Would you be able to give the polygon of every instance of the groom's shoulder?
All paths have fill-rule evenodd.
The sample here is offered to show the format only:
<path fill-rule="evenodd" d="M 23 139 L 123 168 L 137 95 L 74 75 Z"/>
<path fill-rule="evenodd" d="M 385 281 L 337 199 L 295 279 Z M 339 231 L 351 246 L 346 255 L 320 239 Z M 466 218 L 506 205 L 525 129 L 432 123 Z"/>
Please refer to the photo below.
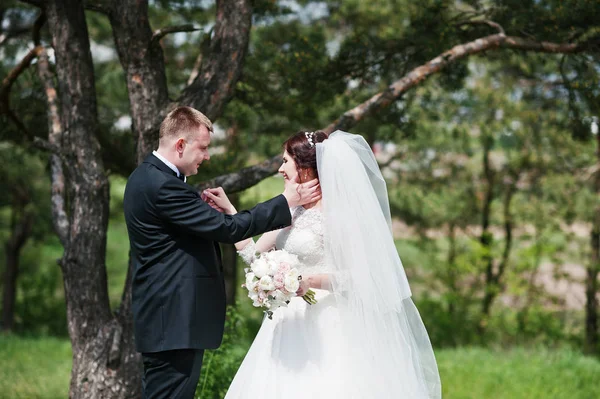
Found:
<path fill-rule="evenodd" d="M 158 189 L 167 180 L 168 176 L 153 164 L 148 162 L 144 161 L 132 172 L 127 181 L 127 186 L 144 187 L 150 189 Z"/>

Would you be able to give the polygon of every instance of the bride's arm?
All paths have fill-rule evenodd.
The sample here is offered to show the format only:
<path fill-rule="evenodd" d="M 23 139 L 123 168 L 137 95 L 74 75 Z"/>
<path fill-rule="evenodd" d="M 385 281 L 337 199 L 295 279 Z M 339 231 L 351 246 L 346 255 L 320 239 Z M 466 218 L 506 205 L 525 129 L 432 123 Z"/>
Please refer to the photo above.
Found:
<path fill-rule="evenodd" d="M 330 290 L 331 286 L 331 282 L 328 274 L 316 274 L 305 277 L 309 288 L 321 289 L 326 290 Z"/>
<path fill-rule="evenodd" d="M 297 296 L 303 296 L 308 290 L 312 288 L 332 291 L 331 280 L 328 274 L 314 274 L 312 275 L 308 275 L 303 278 L 300 283 L 300 287 L 297 292 L 296 291 Z"/>
<path fill-rule="evenodd" d="M 281 230 L 275 230 L 264 233 L 254 245 L 255 247 L 255 251 L 260 253 L 268 251 L 274 247 L 276 240 L 277 236 Z M 235 243 L 236 250 L 240 251 L 244 250 L 247 246 L 255 242 L 251 237 L 242 241 Z"/>
<path fill-rule="evenodd" d="M 239 242 L 235 243 L 236 250 L 244 262 L 249 265 L 255 260 L 256 254 L 257 252 L 260 253 L 268 251 L 274 247 L 277 236 L 281 230 L 273 230 L 262 235 L 259 240 L 255 243 L 253 239 L 249 238 Z"/>

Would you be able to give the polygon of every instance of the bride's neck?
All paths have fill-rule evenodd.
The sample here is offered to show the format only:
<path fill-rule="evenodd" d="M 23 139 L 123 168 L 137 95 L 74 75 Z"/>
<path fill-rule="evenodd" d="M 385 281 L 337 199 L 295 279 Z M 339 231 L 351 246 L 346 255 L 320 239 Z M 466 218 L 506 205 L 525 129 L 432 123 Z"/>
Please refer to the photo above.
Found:
<path fill-rule="evenodd" d="M 321 200 L 320 200 L 307 204 L 306 204 L 302 206 L 306 209 L 310 209 L 313 208 L 320 209 L 321 207 Z"/>

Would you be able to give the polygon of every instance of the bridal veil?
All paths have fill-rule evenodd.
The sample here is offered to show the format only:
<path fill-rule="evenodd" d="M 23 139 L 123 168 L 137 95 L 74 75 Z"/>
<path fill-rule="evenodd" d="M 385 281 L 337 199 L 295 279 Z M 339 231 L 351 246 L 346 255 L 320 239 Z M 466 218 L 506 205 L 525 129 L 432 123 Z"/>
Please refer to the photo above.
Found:
<path fill-rule="evenodd" d="M 403 266 L 394 243 L 391 227 L 391 217 L 386 185 L 373 153 L 362 136 L 336 131 L 327 140 L 316 144 L 318 173 L 323 196 L 322 205 L 326 263 L 333 268 L 331 287 L 340 312 L 340 344 L 344 346 L 346 369 L 349 378 L 346 383 L 353 386 L 356 397 L 373 398 L 441 398 L 441 383 L 433 350 L 426 330 L 411 297 L 411 292 Z"/>

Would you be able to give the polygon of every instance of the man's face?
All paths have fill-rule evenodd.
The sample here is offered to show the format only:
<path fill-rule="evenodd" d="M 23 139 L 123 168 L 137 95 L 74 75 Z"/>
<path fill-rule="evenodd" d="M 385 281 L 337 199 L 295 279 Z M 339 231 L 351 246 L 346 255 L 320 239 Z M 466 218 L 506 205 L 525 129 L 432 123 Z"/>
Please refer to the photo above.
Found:
<path fill-rule="evenodd" d="M 201 127 L 191 134 L 189 140 L 183 140 L 182 144 L 178 143 L 179 161 L 178 169 L 186 176 L 189 176 L 197 174 L 199 165 L 205 160 L 209 160 L 210 156 L 208 150 L 211 140 L 210 132 L 208 130 L 206 126 L 202 125 Z"/>

